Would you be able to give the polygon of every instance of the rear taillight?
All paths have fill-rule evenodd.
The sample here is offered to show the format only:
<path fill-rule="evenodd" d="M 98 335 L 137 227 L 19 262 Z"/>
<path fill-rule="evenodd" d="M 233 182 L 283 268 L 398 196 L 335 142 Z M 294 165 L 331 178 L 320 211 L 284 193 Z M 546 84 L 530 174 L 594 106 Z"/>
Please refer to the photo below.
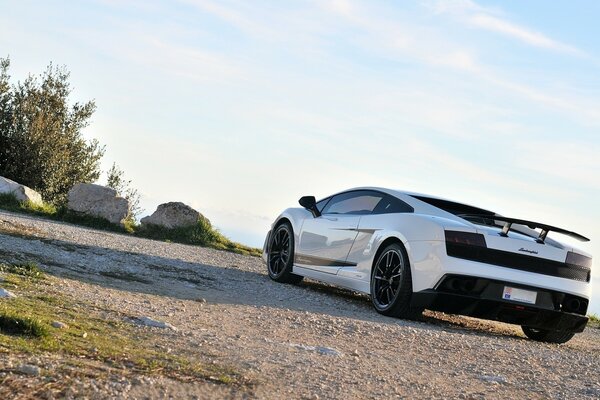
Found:
<path fill-rule="evenodd" d="M 567 264 L 574 265 L 586 268 L 591 269 L 592 263 L 592 258 L 583 255 L 570 251 L 567 253 L 566 262 Z"/>
<path fill-rule="evenodd" d="M 487 247 L 484 235 L 475 233 L 458 231 L 445 231 L 445 237 L 446 243 L 460 244 L 465 245 L 472 246 Z"/>

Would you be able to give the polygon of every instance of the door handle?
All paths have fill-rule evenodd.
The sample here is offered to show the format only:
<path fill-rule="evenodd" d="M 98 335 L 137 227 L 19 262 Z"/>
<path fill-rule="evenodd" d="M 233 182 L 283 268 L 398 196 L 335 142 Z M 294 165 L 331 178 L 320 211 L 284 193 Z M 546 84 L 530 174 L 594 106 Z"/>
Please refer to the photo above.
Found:
<path fill-rule="evenodd" d="M 339 219 L 335 217 L 325 217 L 323 218 L 329 221 L 336 221 Z"/>

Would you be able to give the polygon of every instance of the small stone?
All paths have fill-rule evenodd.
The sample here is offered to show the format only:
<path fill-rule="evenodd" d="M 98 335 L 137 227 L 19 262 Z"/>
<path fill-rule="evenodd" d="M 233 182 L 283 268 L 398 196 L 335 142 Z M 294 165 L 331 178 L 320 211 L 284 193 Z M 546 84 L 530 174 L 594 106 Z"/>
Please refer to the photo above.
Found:
<path fill-rule="evenodd" d="M 58 321 L 53 321 L 51 324 L 52 327 L 59 329 L 68 329 L 68 325 L 62 322 Z"/>
<path fill-rule="evenodd" d="M 196 302 L 202 303 L 206 303 L 207 302 L 206 299 L 202 298 L 198 298 L 197 300 L 196 298 Z"/>
<path fill-rule="evenodd" d="M 18 367 L 18 371 L 24 374 L 31 376 L 39 376 L 42 370 L 38 367 L 33 365 L 26 365 L 28 364 Z"/>
<path fill-rule="evenodd" d="M 2 288 L 0 288 L 0 298 L 15 298 L 16 296 L 16 295 L 9 291 Z"/>
<path fill-rule="evenodd" d="M 493 384 L 503 384 L 507 383 L 507 379 L 503 376 L 487 375 L 480 375 L 478 378 L 483 381 Z"/>
<path fill-rule="evenodd" d="M 360 357 L 359 352 L 358 354 L 358 350 L 355 350 L 350 354 L 354 357 Z"/>
<path fill-rule="evenodd" d="M 139 317 L 135 319 L 135 322 L 139 324 L 147 326 L 160 328 L 165 329 L 177 330 L 177 328 L 170 324 L 162 321 L 159 321 L 149 317 L 143 316 L 144 317 Z"/>

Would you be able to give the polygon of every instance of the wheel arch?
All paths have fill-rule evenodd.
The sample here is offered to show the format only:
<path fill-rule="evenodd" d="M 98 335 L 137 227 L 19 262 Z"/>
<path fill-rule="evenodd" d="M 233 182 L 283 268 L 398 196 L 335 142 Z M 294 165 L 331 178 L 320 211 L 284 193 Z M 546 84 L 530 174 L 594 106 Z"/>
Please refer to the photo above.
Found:
<path fill-rule="evenodd" d="M 375 268 L 376 263 L 384 249 L 390 245 L 395 243 L 400 245 L 403 249 L 408 261 L 410 269 L 412 267 L 408 253 L 407 249 L 404 243 L 399 237 L 395 236 L 390 236 L 381 241 L 373 258 L 371 268 L 371 276 Z"/>
<path fill-rule="evenodd" d="M 290 219 L 286 216 L 282 216 L 281 218 L 277 220 L 273 226 L 273 230 L 277 229 L 279 226 L 285 223 L 290 224 L 288 225 L 292 226 L 292 229 L 294 229 L 294 227 Z"/>

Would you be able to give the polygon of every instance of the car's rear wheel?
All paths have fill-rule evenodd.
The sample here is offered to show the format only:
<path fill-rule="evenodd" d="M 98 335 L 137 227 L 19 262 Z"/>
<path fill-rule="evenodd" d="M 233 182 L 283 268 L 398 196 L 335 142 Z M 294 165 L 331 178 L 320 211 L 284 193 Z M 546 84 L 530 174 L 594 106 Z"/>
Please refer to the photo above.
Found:
<path fill-rule="evenodd" d="M 269 277 L 277 282 L 288 283 L 297 283 L 301 281 L 303 277 L 292 273 L 294 252 L 294 237 L 292 228 L 289 223 L 285 222 L 277 227 L 271 236 L 269 244 L 269 250 L 267 262 Z"/>
<path fill-rule="evenodd" d="M 530 339 L 537 341 L 560 344 L 565 343 L 568 341 L 574 336 L 574 332 L 562 331 L 555 331 L 540 329 L 533 328 L 525 326 L 522 326 L 522 329 L 525 335 Z"/>
<path fill-rule="evenodd" d="M 404 247 L 398 243 L 393 243 L 382 250 L 377 258 L 372 271 L 371 278 L 371 300 L 376 310 L 383 315 L 409 319 L 414 319 L 419 317 L 422 313 L 423 309 L 415 309 L 410 307 L 410 301 L 412 294 L 412 280 L 409 261 Z"/>

